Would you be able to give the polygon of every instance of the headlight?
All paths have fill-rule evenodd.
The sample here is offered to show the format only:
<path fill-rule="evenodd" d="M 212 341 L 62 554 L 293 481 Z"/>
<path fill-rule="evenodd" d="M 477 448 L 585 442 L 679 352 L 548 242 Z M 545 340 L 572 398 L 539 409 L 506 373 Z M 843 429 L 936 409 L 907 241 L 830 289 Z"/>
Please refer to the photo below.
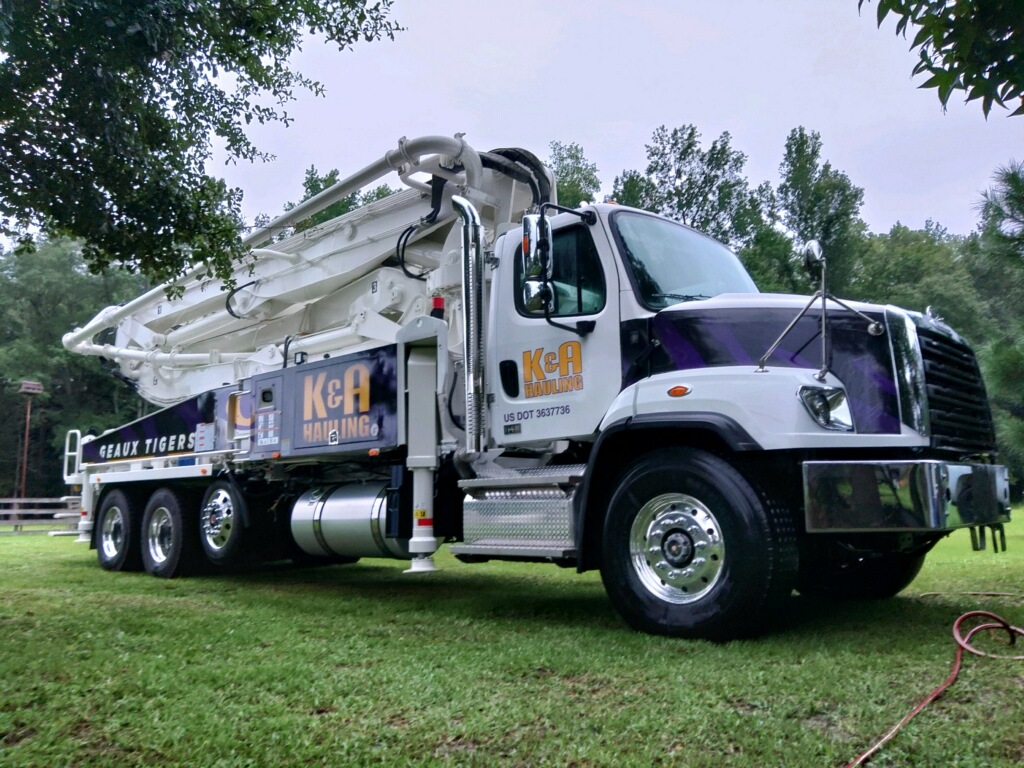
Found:
<path fill-rule="evenodd" d="M 814 387 L 806 386 L 799 389 L 799 396 L 810 415 L 819 425 L 826 429 L 840 431 L 853 431 L 854 425 L 845 390 L 838 388 Z"/>

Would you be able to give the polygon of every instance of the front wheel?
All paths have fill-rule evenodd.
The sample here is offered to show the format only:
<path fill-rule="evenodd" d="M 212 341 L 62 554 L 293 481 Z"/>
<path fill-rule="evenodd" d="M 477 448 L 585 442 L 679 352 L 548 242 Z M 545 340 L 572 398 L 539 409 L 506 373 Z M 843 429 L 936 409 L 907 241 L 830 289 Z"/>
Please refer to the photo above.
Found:
<path fill-rule="evenodd" d="M 715 455 L 695 449 L 672 448 L 645 455 L 626 468 L 609 503 L 602 539 L 602 580 L 613 604 L 634 629 L 654 634 L 723 640 L 751 634 L 765 627 L 777 607 L 791 592 L 797 565 L 796 537 L 788 514 L 763 500 L 734 466 Z"/>

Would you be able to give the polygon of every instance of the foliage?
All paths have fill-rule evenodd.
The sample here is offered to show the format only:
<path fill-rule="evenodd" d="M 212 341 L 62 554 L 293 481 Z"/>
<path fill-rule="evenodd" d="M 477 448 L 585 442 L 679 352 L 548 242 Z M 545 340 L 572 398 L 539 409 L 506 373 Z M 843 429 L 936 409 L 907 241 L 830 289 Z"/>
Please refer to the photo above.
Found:
<path fill-rule="evenodd" d="M 318 569 L 272 567 L 256 572 L 170 581 L 102 571 L 86 546 L 38 535 L 0 536 L 0 620 L 7 652 L 0 655 L 0 764 L 25 768 L 84 765 L 108 767 L 394 765 L 437 766 L 687 766 L 694 768 L 843 766 L 884 733 L 946 676 L 955 651 L 948 628 L 964 610 L 983 607 L 1022 625 L 1019 600 L 957 596 L 963 590 L 1019 593 L 1024 571 L 1024 531 L 1011 524 L 1006 554 L 971 553 L 965 531 L 939 543 L 908 593 L 894 600 L 837 605 L 793 597 L 783 617 L 786 631 L 762 639 L 721 644 L 649 636 L 629 631 L 607 601 L 598 576 L 541 564 L 463 564 L 444 552 L 436 558 L 441 570 L 427 577 L 404 575 L 401 562 L 375 560 Z M 1017 663 L 969 657 L 955 686 L 884 748 L 875 761 L 890 765 L 1019 767 L 1024 706 Z M 1015 653 L 993 636 L 991 652 Z"/>
<path fill-rule="evenodd" d="M 952 327 L 974 344 L 979 345 L 992 338 L 995 327 L 986 305 L 973 284 L 971 272 L 961 254 L 961 239 L 951 237 L 940 227 L 929 221 L 924 230 L 912 230 L 897 223 L 888 234 L 869 236 L 856 266 L 856 272 L 849 294 L 851 298 L 883 304 L 890 303 L 923 313 L 929 306 Z"/>
<path fill-rule="evenodd" d="M 748 243 L 738 254 L 761 292 L 776 293 L 809 293 L 809 283 L 795 259 L 792 240 L 783 232 L 770 226 L 766 226 L 758 228 Z"/>
<path fill-rule="evenodd" d="M 587 160 L 580 145 L 576 143 L 563 144 L 557 141 L 550 141 L 550 156 L 546 164 L 554 173 L 557 185 L 557 197 L 560 205 L 575 209 L 584 203 L 593 201 L 600 188 L 597 165 Z"/>
<path fill-rule="evenodd" d="M 985 194 L 983 204 L 983 217 L 986 238 L 993 249 L 1008 257 L 1024 260 L 1024 162 L 1012 162 L 998 169 L 995 174 L 995 187 Z"/>
<path fill-rule="evenodd" d="M 910 47 L 919 51 L 919 60 L 913 71 L 914 75 L 929 75 L 921 88 L 935 88 L 944 108 L 955 90 L 966 92 L 966 101 L 980 99 L 986 117 L 994 104 L 1009 108 L 1020 102 L 1012 115 L 1024 115 L 1024 5 L 1018 0 L 877 0 L 877 19 L 879 26 L 890 13 L 897 15 L 896 33 L 905 36 L 909 25 L 918 28 Z M 866 0 L 858 0 L 858 8 L 862 8 Z"/>
<path fill-rule="evenodd" d="M 655 183 L 637 170 L 627 170 L 614 179 L 611 200 L 618 204 L 654 212 L 656 201 L 657 189 Z"/>
<path fill-rule="evenodd" d="M 17 486 L 14 469 L 24 426 L 24 406 L 22 396 L 16 394 L 19 380 L 35 380 L 44 384 L 44 393 L 34 397 L 27 483 L 29 496 L 59 496 L 65 492 L 60 472 L 60 454 L 67 428 L 103 429 L 135 418 L 138 400 L 127 387 L 119 385 L 92 360 L 63 350 L 61 336 L 106 306 L 115 305 L 140 293 L 144 286 L 140 278 L 121 272 L 93 276 L 86 268 L 80 247 L 72 241 L 58 240 L 39 243 L 34 254 L 0 253 L 0 382 L 5 402 L 13 405 L 8 429 L 0 430 L 0 496 L 13 496 Z"/>
<path fill-rule="evenodd" d="M 830 291 L 837 295 L 845 294 L 850 286 L 866 227 L 858 217 L 863 200 L 863 190 L 853 185 L 845 173 L 835 170 L 828 161 L 821 162 L 821 134 L 799 127 L 790 132 L 785 145 L 784 157 L 780 167 L 781 180 L 776 193 L 781 222 L 793 235 L 798 247 L 813 239 L 820 243 L 828 263 Z"/>
<path fill-rule="evenodd" d="M 1019 482 L 1024 478 L 1024 390 L 1020 384 L 1024 379 L 1024 306 L 1019 299 L 1024 288 L 1024 163 L 1012 163 L 996 171 L 993 188 L 986 193 L 982 209 L 982 222 L 979 234 L 968 243 L 965 256 L 973 277 L 973 283 L 998 324 L 986 349 L 982 350 L 981 359 L 999 437 L 1000 459 L 1011 468 L 1011 476 Z"/>
<path fill-rule="evenodd" d="M 1024 477 L 1024 395 L 1021 391 L 1021 383 L 1024 379 L 1024 338 L 1019 337 L 1003 343 L 995 343 L 983 350 L 981 358 L 985 375 L 985 380 L 999 440 L 999 462 L 1010 468 L 1011 480 L 1019 485 Z"/>
<path fill-rule="evenodd" d="M 751 236 L 750 222 L 756 218 L 757 201 L 742 173 L 747 156 L 731 147 L 731 135 L 726 131 L 705 150 L 701 148 L 700 134 L 692 124 L 668 130 L 664 125 L 655 130 L 650 144 L 645 145 L 648 162 L 645 172 L 627 171 L 615 179 L 613 197 L 619 202 L 657 212 L 700 230 L 726 243 L 738 245 Z"/>
<path fill-rule="evenodd" d="M 355 192 L 315 214 L 297 223 L 294 228 L 294 232 L 302 232 L 377 200 L 385 198 L 394 192 L 388 185 L 381 185 L 364 193 Z M 300 202 L 304 202 L 331 187 L 339 181 L 340 175 L 338 169 L 333 169 L 322 175 L 317 172 L 314 165 L 306 170 L 303 186 L 304 194 Z M 289 202 L 284 207 L 285 211 L 292 210 L 297 204 Z"/>
<path fill-rule="evenodd" d="M 229 277 L 242 250 L 238 234 L 240 193 L 204 173 L 214 135 L 224 142 L 232 159 L 252 160 L 266 157 L 245 137 L 245 125 L 290 120 L 284 106 L 300 88 L 322 93 L 321 84 L 289 68 L 288 56 L 300 46 L 307 29 L 346 49 L 361 39 L 392 37 L 397 28 L 387 17 L 392 0 L 296 0 L 284 3 L 199 0 L 100 0 L 42 3 L 37 0 L 10 0 L 0 5 L 0 218 L 3 234 L 25 236 L 34 229 L 83 239 L 83 256 L 93 271 L 118 263 L 159 283 L 178 276 L 190 262 L 210 265 L 218 276 Z"/>

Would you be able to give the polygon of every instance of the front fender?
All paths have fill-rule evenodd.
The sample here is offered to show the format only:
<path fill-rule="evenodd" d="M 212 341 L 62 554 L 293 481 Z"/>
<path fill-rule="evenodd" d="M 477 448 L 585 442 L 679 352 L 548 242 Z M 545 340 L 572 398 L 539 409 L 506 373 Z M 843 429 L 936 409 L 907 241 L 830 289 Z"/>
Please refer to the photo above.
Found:
<path fill-rule="evenodd" d="M 907 448 L 928 446 L 928 439 L 904 424 L 896 434 L 860 433 L 854 432 L 840 432 L 824 429 L 809 414 L 798 396 L 801 387 L 844 387 L 843 382 L 830 372 L 823 383 L 815 378 L 816 370 L 782 367 L 760 372 L 751 366 L 731 366 L 662 373 L 642 380 L 623 390 L 613 403 L 601 425 L 601 432 L 628 419 L 656 419 L 661 417 L 672 422 L 683 415 L 713 414 L 739 427 L 759 447 L 766 450 L 850 448 Z M 671 396 L 668 391 L 681 386 L 688 390 L 684 396 Z"/>

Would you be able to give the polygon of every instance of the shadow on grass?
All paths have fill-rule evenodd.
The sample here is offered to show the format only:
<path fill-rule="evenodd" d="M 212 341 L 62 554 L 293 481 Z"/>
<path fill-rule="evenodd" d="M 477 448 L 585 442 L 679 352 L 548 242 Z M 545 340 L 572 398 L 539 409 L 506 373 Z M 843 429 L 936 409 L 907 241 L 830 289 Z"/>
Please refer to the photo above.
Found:
<path fill-rule="evenodd" d="M 402 566 L 361 564 L 300 569 L 281 563 L 244 573 L 207 576 L 210 580 L 277 592 L 283 591 L 298 598 L 289 608 L 302 613 L 323 609 L 322 599 L 353 601 L 378 606 L 384 601 L 397 613 L 420 609 L 471 619 L 585 627 L 624 627 L 608 601 L 599 580 L 589 577 L 562 579 L 546 578 L 543 563 L 533 572 L 509 573 L 509 566 L 502 564 L 490 570 L 487 565 L 465 570 L 460 566 L 429 574 L 411 575 L 402 573 Z M 310 599 L 313 594 L 321 599 Z"/>
<path fill-rule="evenodd" d="M 1004 610 L 1006 604 L 971 596 L 953 594 L 931 597 L 908 592 L 886 600 L 834 601 L 794 595 L 783 610 L 775 635 L 787 638 L 809 637 L 828 638 L 842 643 L 859 637 L 861 643 L 876 644 L 880 648 L 918 638 L 922 642 L 931 642 L 940 637 L 949 637 L 953 624 L 960 615 L 972 610 Z"/>
<path fill-rule="evenodd" d="M 244 571 L 208 573 L 179 582 L 169 583 L 142 577 L 147 587 L 198 594 L 231 594 L 231 601 L 255 605 L 273 599 L 277 611 L 299 617 L 330 613 L 343 603 L 347 612 L 386 612 L 408 616 L 421 612 L 470 621 L 486 621 L 526 628 L 559 626 L 631 632 L 612 607 L 595 573 L 577 577 L 540 564 L 528 568 L 503 562 L 469 567 L 458 564 L 424 576 L 402 574 L 403 564 L 369 560 L 358 564 L 300 568 L 287 563 L 269 563 Z M 958 616 L 973 609 L 1003 610 L 1006 604 L 977 597 L 953 595 L 922 597 L 910 592 L 892 599 L 876 601 L 831 601 L 794 595 L 781 608 L 767 636 L 789 639 L 828 638 L 839 643 L 857 637 L 878 637 L 880 646 L 891 639 L 945 634 Z M 77 575 L 99 569 L 88 559 L 70 559 L 61 566 Z M 102 574 L 102 578 L 123 579 L 124 574 Z"/>
<path fill-rule="evenodd" d="M 428 609 L 450 616 L 506 622 L 608 629 L 631 632 L 610 604 L 598 577 L 554 578 L 539 564 L 533 572 L 510 572 L 515 566 L 499 565 L 489 570 L 487 564 L 473 570 L 450 569 L 423 576 L 410 576 L 391 566 L 363 565 L 300 569 L 277 564 L 251 573 L 209 577 L 251 587 L 287 591 L 292 594 L 311 592 L 330 598 L 379 604 L 384 599 L 397 611 Z M 772 636 L 851 638 L 867 635 L 885 638 L 919 635 L 933 637 L 936 632 L 946 632 L 958 615 L 984 606 L 970 596 L 919 597 L 911 592 L 888 600 L 834 601 L 803 597 L 795 593 L 783 606 L 769 629 Z M 320 601 L 299 601 L 291 607 L 302 612 L 321 609 Z"/>

